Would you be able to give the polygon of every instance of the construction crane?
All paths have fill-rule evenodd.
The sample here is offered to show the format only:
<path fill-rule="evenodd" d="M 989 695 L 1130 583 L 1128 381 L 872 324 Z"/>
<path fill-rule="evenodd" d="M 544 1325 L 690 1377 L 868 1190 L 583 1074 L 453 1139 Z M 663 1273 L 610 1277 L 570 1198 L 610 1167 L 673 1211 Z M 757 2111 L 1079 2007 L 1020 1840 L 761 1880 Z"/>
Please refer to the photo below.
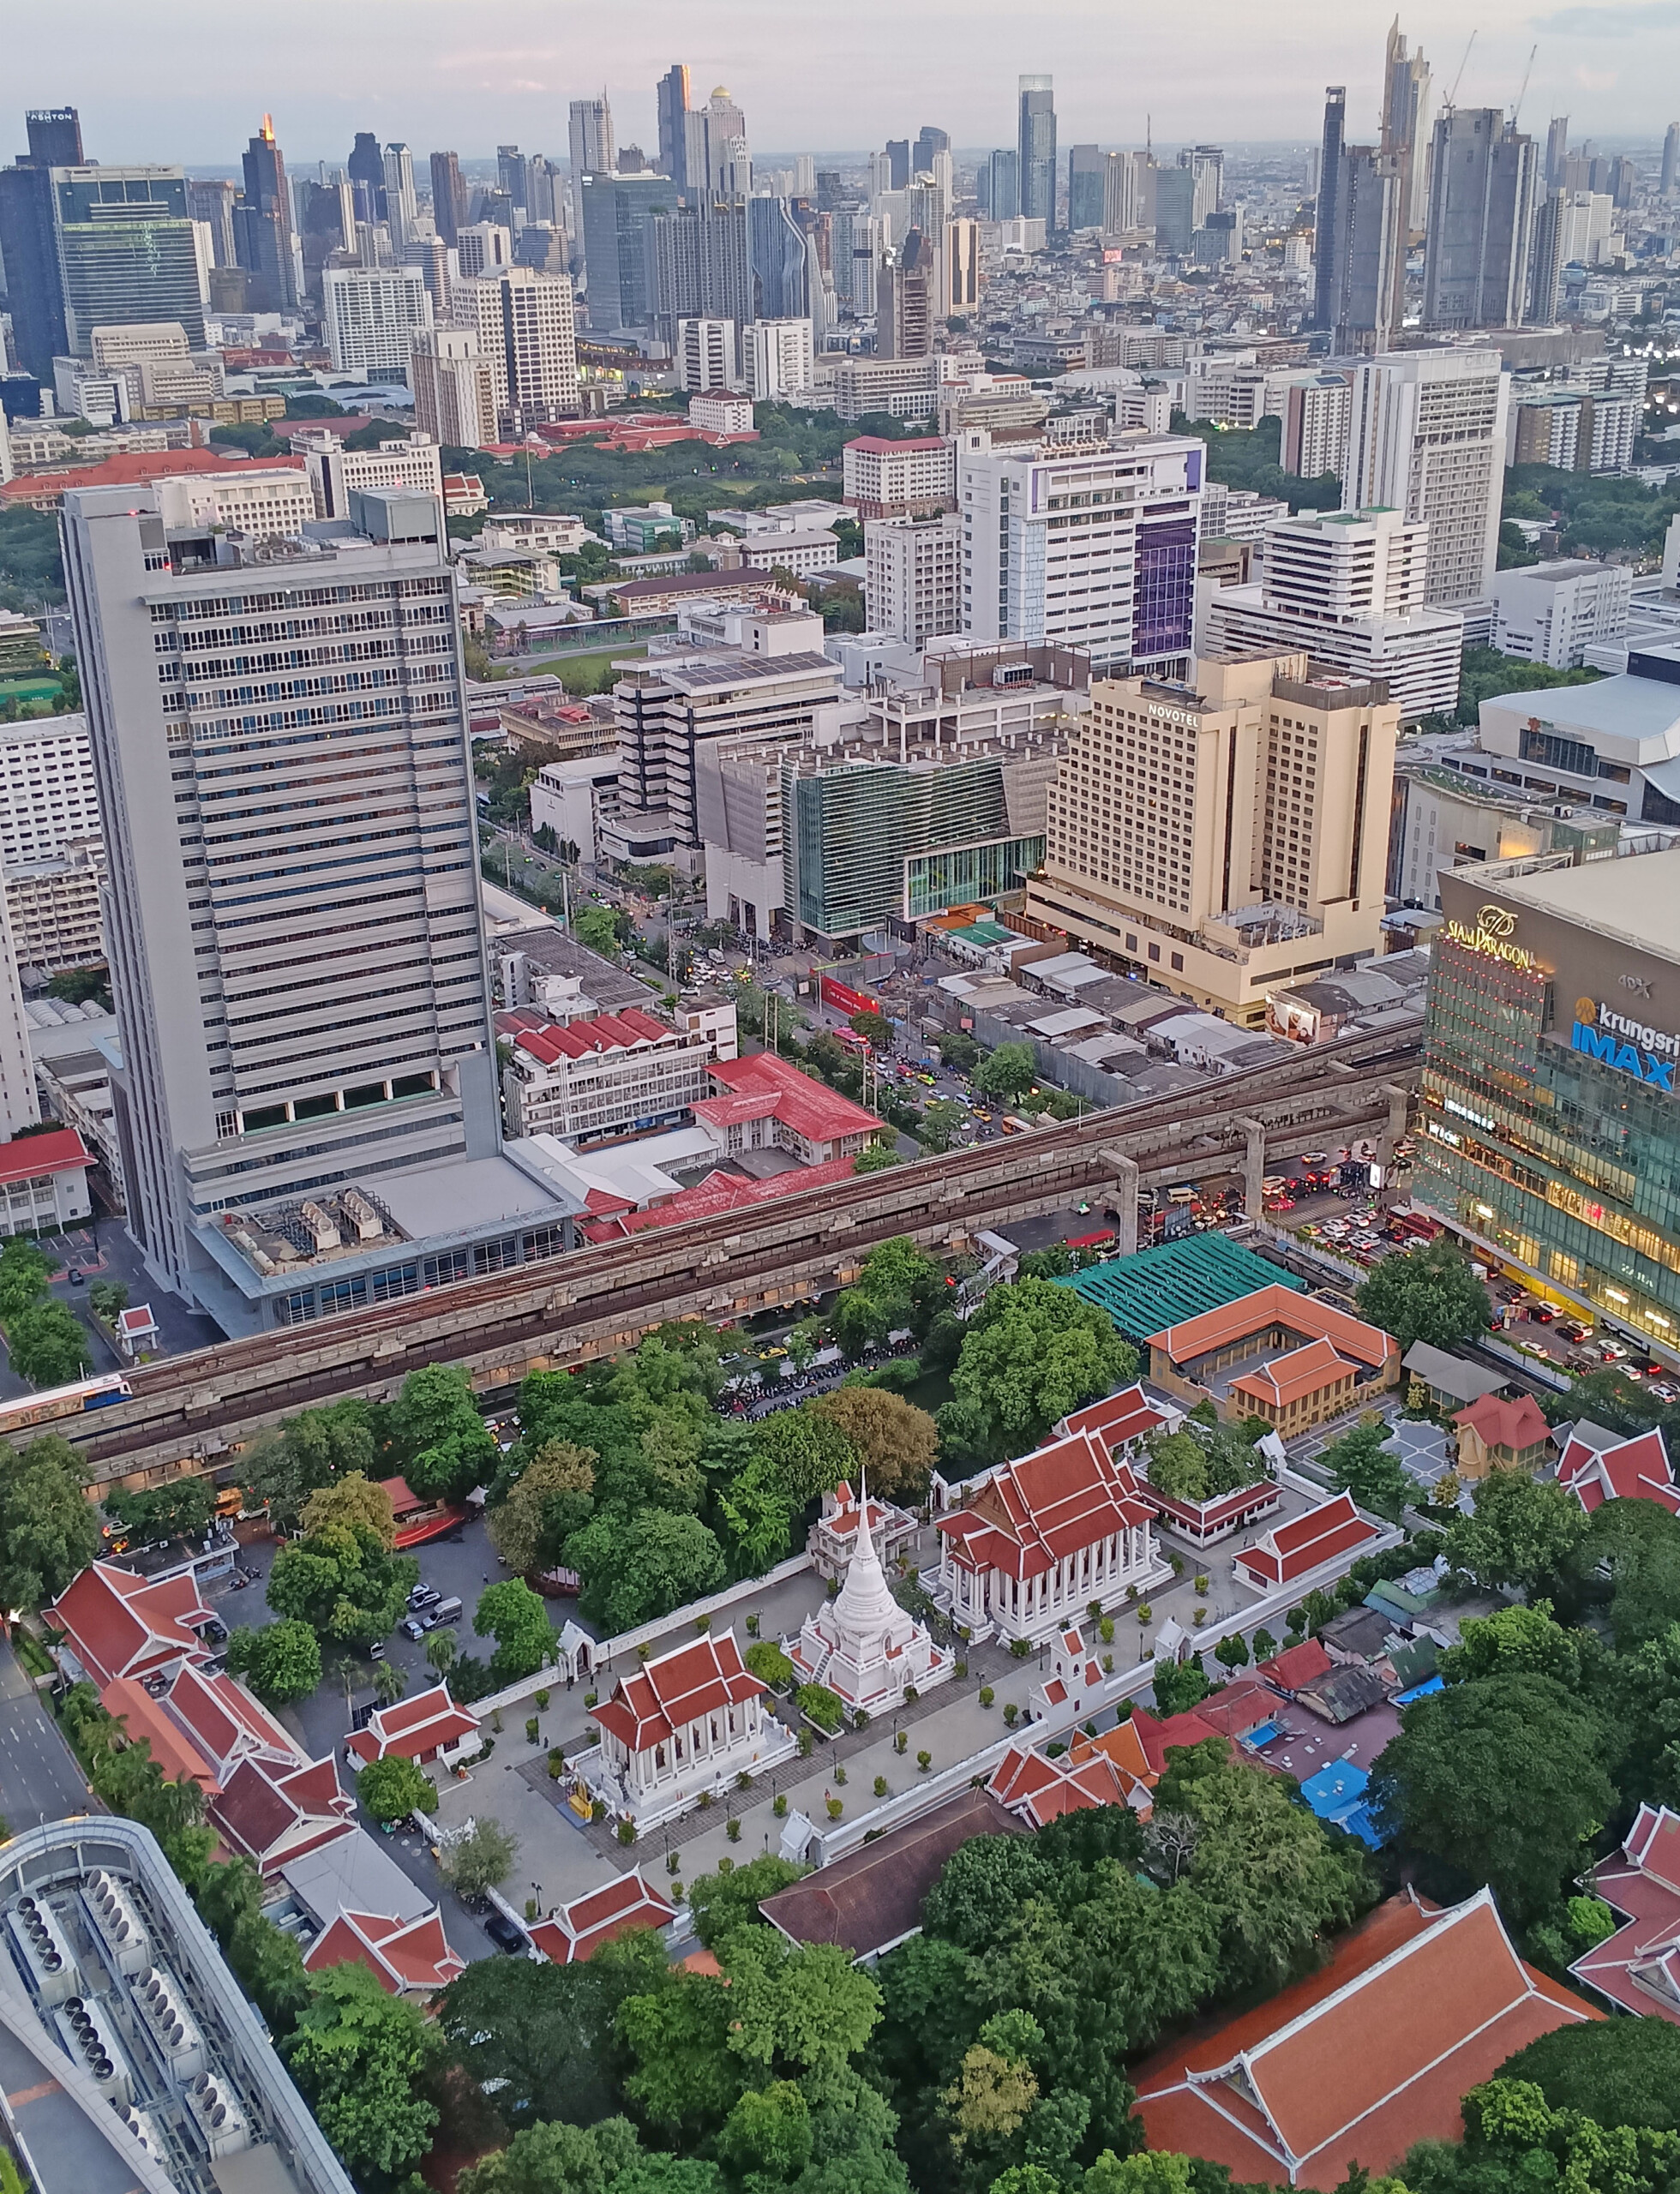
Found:
<path fill-rule="evenodd" d="M 1527 93 L 1533 62 L 1538 51 L 1537 43 L 1531 50 L 1516 100 L 1511 111 L 1509 120 L 1510 129 L 1515 129 L 1520 111 Z"/>
<path fill-rule="evenodd" d="M 1473 29 L 1457 73 L 1443 105 L 1449 111 L 1455 106 L 1458 89 L 1479 30 Z"/>

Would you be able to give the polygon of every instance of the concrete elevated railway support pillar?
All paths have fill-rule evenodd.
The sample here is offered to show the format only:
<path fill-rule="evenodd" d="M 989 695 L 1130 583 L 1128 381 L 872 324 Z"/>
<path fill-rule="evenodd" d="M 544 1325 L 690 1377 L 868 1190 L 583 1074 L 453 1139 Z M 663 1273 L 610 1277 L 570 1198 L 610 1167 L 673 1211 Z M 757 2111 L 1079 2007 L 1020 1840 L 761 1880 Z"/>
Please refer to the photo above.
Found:
<path fill-rule="evenodd" d="M 1263 1123 L 1250 1118 L 1239 1118 L 1234 1124 L 1245 1136 L 1245 1153 L 1243 1163 L 1244 1204 L 1245 1218 L 1257 1223 L 1263 1217 L 1263 1183 L 1266 1167 L 1266 1128 Z"/>
<path fill-rule="evenodd" d="M 1386 1099 L 1389 1109 L 1387 1122 L 1378 1139 L 1377 1155 L 1386 1185 L 1394 1166 L 1398 1142 L 1406 1136 L 1409 1122 L 1410 1097 L 1407 1089 L 1394 1084 L 1382 1085 L 1379 1094 Z"/>
<path fill-rule="evenodd" d="M 1101 1162 L 1109 1169 L 1113 1182 L 1113 1207 L 1117 1217 L 1117 1255 L 1134 1256 L 1138 1248 L 1138 1210 L 1139 1167 L 1135 1160 L 1114 1149 L 1106 1149 L 1099 1154 Z"/>

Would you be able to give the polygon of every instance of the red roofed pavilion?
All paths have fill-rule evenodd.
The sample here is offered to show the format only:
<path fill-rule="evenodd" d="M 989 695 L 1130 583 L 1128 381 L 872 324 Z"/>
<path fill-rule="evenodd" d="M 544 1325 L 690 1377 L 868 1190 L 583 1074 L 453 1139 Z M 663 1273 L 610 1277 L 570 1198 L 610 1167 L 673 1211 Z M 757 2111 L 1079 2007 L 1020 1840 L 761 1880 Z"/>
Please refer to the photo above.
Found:
<path fill-rule="evenodd" d="M 553 1915 L 531 1928 L 531 1942 L 545 1958 L 560 1965 L 585 1961 L 600 1945 L 638 1927 L 663 1927 L 675 1917 L 675 1907 L 637 1868 L 556 1909 Z"/>
<path fill-rule="evenodd" d="M 477 1735 L 480 1718 L 470 1709 L 453 1700 L 446 1683 L 441 1684 L 374 1711 L 364 1728 L 352 1732 L 346 1741 L 346 1753 L 353 1766 L 364 1765 L 393 1753 L 423 1763 L 454 1749 Z"/>
<path fill-rule="evenodd" d="M 1653 1501 L 1672 1514 L 1680 1514 L 1680 1487 L 1676 1486 L 1662 1430 L 1657 1428 L 1599 1449 L 1572 1434 L 1565 1445 L 1558 1466 L 1558 1482 L 1575 1492 L 1583 1508 L 1590 1514 L 1610 1498 L 1641 1498 Z"/>
<path fill-rule="evenodd" d="M 1239 1580 L 1262 1593 L 1294 1586 L 1328 1562 L 1381 1536 L 1377 1527 L 1359 1515 L 1350 1495 L 1344 1492 L 1313 1508 L 1275 1526 L 1233 1557 L 1233 1573 Z"/>
<path fill-rule="evenodd" d="M 601 1733 L 598 1752 L 581 1755 L 575 1764 L 579 1775 L 616 1811 L 645 1827 L 683 1812 L 705 1790 L 721 1792 L 743 1771 L 759 1772 L 790 1756 L 797 1747 L 793 1733 L 765 1710 L 766 1687 L 745 1668 L 734 1629 L 702 1636 L 647 1663 L 620 1680 L 611 1697 L 595 1710 Z"/>

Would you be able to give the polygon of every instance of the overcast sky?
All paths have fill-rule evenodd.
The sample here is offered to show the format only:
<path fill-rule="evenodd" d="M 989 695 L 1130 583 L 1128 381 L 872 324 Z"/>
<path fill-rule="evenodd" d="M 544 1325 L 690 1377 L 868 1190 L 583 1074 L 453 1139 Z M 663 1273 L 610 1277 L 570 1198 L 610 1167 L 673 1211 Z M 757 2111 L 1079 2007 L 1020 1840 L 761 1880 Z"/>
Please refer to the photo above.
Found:
<path fill-rule="evenodd" d="M 605 86 L 620 141 L 655 146 L 653 81 L 675 59 L 688 61 L 697 104 L 720 83 L 743 105 L 755 153 L 862 149 L 935 123 L 963 148 L 1013 142 L 1017 73 L 1053 74 L 1061 142 L 1141 143 L 1148 116 L 1161 142 L 1306 140 L 1317 135 L 1326 82 L 1347 82 L 1350 135 L 1373 130 L 1389 6 L 1365 0 L 1203 0 L 1191 5 L 1061 0 L 1032 9 L 1011 0 L 851 0 L 812 10 L 775 0 L 714 0 L 699 9 L 656 0 L 560 6 L 546 0 L 299 0 L 255 13 L 225 0 L 81 0 L 69 18 L 41 5 L 12 9 L 5 36 L 5 154 L 22 145 L 24 107 L 78 105 L 90 158 L 209 165 L 233 162 L 267 109 L 290 163 L 343 162 L 357 128 L 408 141 L 419 164 L 436 147 L 487 156 L 502 141 L 564 156 L 568 100 Z M 1533 46 L 1539 47 L 1521 119 L 1541 133 L 1551 114 L 1570 114 L 1575 136 L 1659 134 L 1680 109 L 1680 0 L 1593 0 L 1531 9 L 1521 0 L 1428 1 L 1405 8 L 1401 27 L 1430 58 L 1437 97 L 1461 70 L 1469 20 L 1481 27 L 1459 88 L 1460 105 L 1510 105 Z"/>

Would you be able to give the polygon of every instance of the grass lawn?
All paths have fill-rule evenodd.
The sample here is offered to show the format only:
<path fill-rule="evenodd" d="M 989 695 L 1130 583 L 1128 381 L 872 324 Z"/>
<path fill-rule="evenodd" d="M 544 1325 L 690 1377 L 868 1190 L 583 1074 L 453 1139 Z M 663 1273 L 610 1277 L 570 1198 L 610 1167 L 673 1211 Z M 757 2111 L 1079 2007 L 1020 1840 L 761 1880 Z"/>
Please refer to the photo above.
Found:
<path fill-rule="evenodd" d="M 645 642 L 625 644 L 614 648 L 585 652 L 530 656 L 521 673 L 510 669 L 501 674 L 513 676 L 549 669 L 561 676 L 568 691 L 590 692 L 597 690 L 598 679 L 617 661 L 645 656 Z"/>
<path fill-rule="evenodd" d="M 0 680 L 0 701 L 11 697 L 21 702 L 48 700 L 61 690 L 59 680 L 55 676 Z"/>

